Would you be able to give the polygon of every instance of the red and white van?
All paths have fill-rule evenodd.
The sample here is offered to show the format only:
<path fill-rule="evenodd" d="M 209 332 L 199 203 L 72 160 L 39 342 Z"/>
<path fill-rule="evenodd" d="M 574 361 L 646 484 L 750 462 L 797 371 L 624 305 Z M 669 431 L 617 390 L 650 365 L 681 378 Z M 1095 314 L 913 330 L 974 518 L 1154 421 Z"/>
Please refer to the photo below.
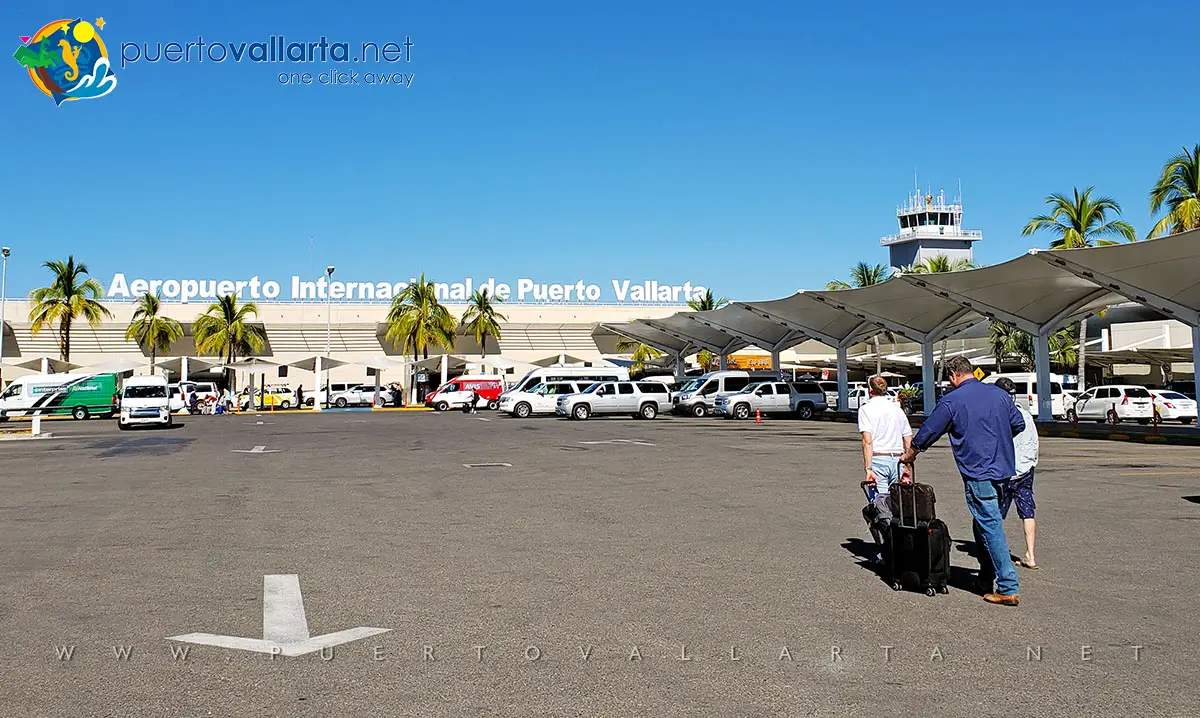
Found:
<path fill-rule="evenodd" d="M 425 404 L 441 411 L 466 405 L 474 392 L 479 398 L 477 406 L 481 408 L 485 406 L 490 409 L 497 409 L 498 399 L 504 388 L 502 379 L 496 375 L 463 375 L 450 380 L 425 398 Z"/>

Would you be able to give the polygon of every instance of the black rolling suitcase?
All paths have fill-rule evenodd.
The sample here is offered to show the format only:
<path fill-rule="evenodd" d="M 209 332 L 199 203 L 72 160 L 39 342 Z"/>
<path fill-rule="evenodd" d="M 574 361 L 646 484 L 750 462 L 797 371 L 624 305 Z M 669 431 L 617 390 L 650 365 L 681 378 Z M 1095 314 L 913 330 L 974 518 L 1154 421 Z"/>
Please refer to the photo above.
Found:
<path fill-rule="evenodd" d="M 914 483 L 914 488 L 897 495 L 911 497 L 911 501 L 896 501 L 899 512 L 889 521 L 886 545 L 887 562 L 893 590 L 906 589 L 923 591 L 929 596 L 948 592 L 951 538 L 945 523 L 936 518 L 926 520 L 918 519 L 916 500 L 918 492 Z M 924 486 L 921 492 L 932 495 L 932 487 Z"/>

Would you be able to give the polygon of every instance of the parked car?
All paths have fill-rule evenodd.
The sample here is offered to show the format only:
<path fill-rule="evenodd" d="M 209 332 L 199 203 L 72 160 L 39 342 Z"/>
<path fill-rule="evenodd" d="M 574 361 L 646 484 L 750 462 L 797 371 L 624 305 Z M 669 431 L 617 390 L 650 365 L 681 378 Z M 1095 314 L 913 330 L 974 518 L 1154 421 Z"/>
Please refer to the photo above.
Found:
<path fill-rule="evenodd" d="M 1066 411 L 1067 420 L 1088 419 L 1095 420 L 1099 423 L 1135 420 L 1142 424 L 1148 424 L 1153 416 L 1152 397 L 1148 390 L 1140 386 L 1122 385 L 1094 387 L 1085 391 L 1074 405 Z"/>
<path fill-rule="evenodd" d="M 838 394 L 838 385 L 837 381 L 822 380 L 817 382 L 824 394 L 827 406 L 837 406 Z"/>
<path fill-rule="evenodd" d="M 118 427 L 122 430 L 129 429 L 132 425 L 147 424 L 168 427 L 172 425 L 171 403 L 166 376 L 158 375 L 132 376 L 123 381 L 120 399 L 120 410 L 118 414 Z"/>
<path fill-rule="evenodd" d="M 1183 394 L 1189 398 L 1196 399 L 1195 381 L 1172 381 L 1167 383 L 1166 390 L 1178 392 Z"/>
<path fill-rule="evenodd" d="M 739 392 L 751 383 L 766 381 L 781 381 L 778 372 L 752 372 L 741 370 L 728 370 L 707 373 L 689 381 L 672 400 L 672 410 L 676 413 L 689 414 L 700 418 L 712 412 L 716 397 L 721 394 Z"/>
<path fill-rule="evenodd" d="M 556 405 L 556 414 L 583 421 L 593 415 L 612 414 L 629 414 L 637 418 L 653 419 L 660 413 L 671 409 L 670 395 L 666 386 L 657 382 L 644 382 L 623 381 L 619 382 L 604 382 L 591 385 L 581 393 L 560 396 Z"/>
<path fill-rule="evenodd" d="M 312 406 L 318 402 L 325 406 L 325 400 L 326 392 L 323 388 L 319 388 L 314 392 L 305 392 L 304 401 L 304 406 Z M 336 395 L 344 392 L 351 388 L 355 384 L 345 383 L 331 383 L 328 385 L 329 393 L 331 399 Z"/>
<path fill-rule="evenodd" d="M 818 411 L 823 411 L 826 407 L 825 396 L 818 385 L 811 383 L 800 383 L 793 385 L 786 382 L 762 382 L 749 385 L 739 393 L 718 395 L 715 400 L 714 413 L 729 418 L 746 419 L 758 412 L 769 414 L 793 413 L 804 419 L 810 418 Z M 803 388 L 804 392 L 798 391 L 797 387 Z"/>
<path fill-rule="evenodd" d="M 199 402 L 216 401 L 220 398 L 220 394 L 214 382 L 201 382 L 185 381 L 170 384 L 168 388 L 170 399 L 170 407 L 173 412 L 181 411 L 187 408 L 186 395 L 195 394 Z"/>
<path fill-rule="evenodd" d="M 1197 420 L 1197 401 L 1179 392 L 1167 390 L 1148 390 L 1152 396 L 1154 409 L 1157 413 L 1160 421 L 1172 421 L 1177 420 L 1184 424 L 1189 424 Z"/>
<path fill-rule="evenodd" d="M 864 386 L 858 388 L 850 389 L 848 396 L 849 411 L 857 411 L 863 403 L 869 400 L 869 390 Z M 898 388 L 888 387 L 888 397 L 893 401 L 899 402 L 899 392 Z"/>
<path fill-rule="evenodd" d="M 31 375 L 15 378 L 0 395 L 0 422 L 12 416 L 68 414 L 77 420 L 84 420 L 93 415 L 112 417 L 118 410 L 118 381 L 116 375 L 109 373 L 62 373 L 57 374 Z"/>
<path fill-rule="evenodd" d="M 295 401 L 295 393 L 290 387 L 282 386 L 269 386 L 264 390 L 256 389 L 253 395 L 253 406 L 257 407 L 287 409 L 291 408 Z M 247 410 L 251 408 L 250 395 L 243 394 L 238 396 L 238 405 L 241 410 Z"/>
<path fill-rule="evenodd" d="M 340 408 L 348 406 L 359 406 L 364 405 L 369 406 L 374 404 L 376 387 L 372 384 L 360 384 L 349 386 L 345 390 L 331 394 L 331 405 Z M 393 395 L 389 387 L 380 385 L 379 390 L 380 399 L 385 405 L 393 402 Z"/>
<path fill-rule="evenodd" d="M 535 385 L 528 391 L 502 393 L 499 402 L 499 410 L 519 419 L 538 414 L 555 414 L 558 399 L 563 396 L 582 392 L 595 382 L 587 381 L 559 381 Z"/>

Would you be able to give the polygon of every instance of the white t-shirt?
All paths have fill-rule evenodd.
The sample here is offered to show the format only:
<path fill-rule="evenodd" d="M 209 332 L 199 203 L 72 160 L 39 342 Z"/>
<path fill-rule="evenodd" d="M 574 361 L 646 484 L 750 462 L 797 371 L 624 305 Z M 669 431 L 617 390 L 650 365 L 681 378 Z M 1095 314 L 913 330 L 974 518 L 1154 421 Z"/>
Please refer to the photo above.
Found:
<path fill-rule="evenodd" d="M 870 432 L 872 437 L 872 452 L 877 453 L 898 453 L 904 451 L 903 437 L 913 434 L 908 418 L 898 404 L 888 397 L 874 396 L 859 407 L 858 414 L 858 427 L 860 432 Z"/>

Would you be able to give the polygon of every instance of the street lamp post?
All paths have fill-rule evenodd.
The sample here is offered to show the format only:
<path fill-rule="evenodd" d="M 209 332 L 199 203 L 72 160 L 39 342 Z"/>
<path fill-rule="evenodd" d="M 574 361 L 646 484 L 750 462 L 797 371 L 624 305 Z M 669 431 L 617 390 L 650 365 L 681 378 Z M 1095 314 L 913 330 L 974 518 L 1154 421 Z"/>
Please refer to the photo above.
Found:
<path fill-rule="evenodd" d="M 335 269 L 335 265 L 328 265 L 325 270 L 327 277 L 327 285 L 326 289 L 327 297 L 327 330 L 325 356 L 329 358 L 331 350 L 331 318 L 332 298 L 329 285 Z M 325 395 L 325 408 L 328 409 L 330 401 L 328 366 L 325 371 L 324 393 Z"/>
<path fill-rule="evenodd" d="M 10 247 L 1 247 L 0 254 L 2 265 L 0 265 L 0 363 L 2 363 L 3 357 L 3 344 L 4 340 L 3 336 L 6 317 L 5 311 L 6 305 L 6 274 L 7 260 L 11 253 Z M 3 388 L 2 375 L 2 367 L 0 367 L 0 388 Z"/>

